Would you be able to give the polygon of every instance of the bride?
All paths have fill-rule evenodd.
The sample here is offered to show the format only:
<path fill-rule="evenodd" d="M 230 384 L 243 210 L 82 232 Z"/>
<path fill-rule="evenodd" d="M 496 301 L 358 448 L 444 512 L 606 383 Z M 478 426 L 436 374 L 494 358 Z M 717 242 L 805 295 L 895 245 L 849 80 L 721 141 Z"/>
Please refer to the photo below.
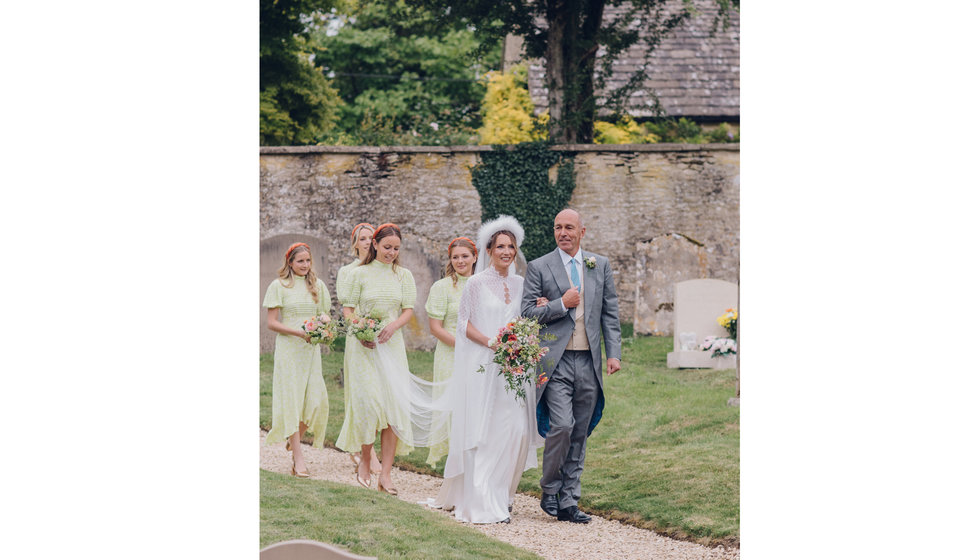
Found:
<path fill-rule="evenodd" d="M 524 279 L 516 275 L 514 263 L 521 256 L 519 248 L 524 237 L 524 230 L 512 216 L 502 216 L 480 227 L 477 246 L 481 248 L 476 272 L 467 283 L 460 300 L 456 337 L 457 343 L 452 380 L 447 393 L 453 399 L 449 450 L 441 489 L 432 506 L 454 511 L 456 520 L 473 523 L 510 522 L 509 512 L 523 471 L 537 466 L 535 449 L 543 443 L 535 429 L 534 387 L 530 382 L 525 389 L 526 398 L 516 400 L 514 394 L 507 391 L 488 344 L 506 323 L 520 316 Z M 478 372 L 479 366 L 485 366 L 486 372 Z"/>

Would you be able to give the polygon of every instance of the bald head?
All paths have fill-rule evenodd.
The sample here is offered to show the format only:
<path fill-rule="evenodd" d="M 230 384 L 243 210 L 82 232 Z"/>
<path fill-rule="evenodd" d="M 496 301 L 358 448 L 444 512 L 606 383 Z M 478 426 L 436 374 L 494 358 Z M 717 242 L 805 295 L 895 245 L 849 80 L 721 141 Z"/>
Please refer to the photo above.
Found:
<path fill-rule="evenodd" d="M 554 231 L 556 242 L 559 248 L 566 253 L 573 256 L 579 251 L 580 243 L 585 233 L 585 229 L 580 214 L 576 211 L 572 209 L 565 209 L 558 213 L 554 222 Z"/>
<path fill-rule="evenodd" d="M 577 224 L 579 228 L 584 227 L 582 221 L 581 216 L 576 210 L 568 208 L 561 211 L 556 217 L 556 224 L 559 219 L 563 219 L 574 220 Z"/>

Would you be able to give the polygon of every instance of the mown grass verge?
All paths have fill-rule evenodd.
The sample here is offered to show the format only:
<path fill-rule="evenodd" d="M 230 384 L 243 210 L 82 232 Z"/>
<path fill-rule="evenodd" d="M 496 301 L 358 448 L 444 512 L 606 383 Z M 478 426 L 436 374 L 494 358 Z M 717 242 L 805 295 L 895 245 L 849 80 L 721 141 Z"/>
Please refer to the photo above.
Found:
<path fill-rule="evenodd" d="M 309 539 L 340 546 L 356 554 L 381 558 L 398 558 L 427 560 L 433 558 L 467 560 L 473 559 L 530 560 L 539 556 L 506 543 L 493 539 L 446 516 L 378 492 L 365 492 L 362 488 L 325 481 L 301 479 L 260 469 L 260 547 L 291 539 Z"/>

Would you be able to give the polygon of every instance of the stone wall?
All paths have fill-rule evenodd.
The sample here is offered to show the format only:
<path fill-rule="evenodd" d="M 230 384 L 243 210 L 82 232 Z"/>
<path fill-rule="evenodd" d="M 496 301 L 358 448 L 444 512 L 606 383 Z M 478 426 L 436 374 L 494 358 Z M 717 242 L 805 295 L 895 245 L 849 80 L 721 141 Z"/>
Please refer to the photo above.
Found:
<path fill-rule="evenodd" d="M 491 149 L 483 146 L 440 147 L 315 147 L 268 147 L 260 149 L 260 300 L 282 264 L 282 253 L 292 242 L 305 241 L 313 248 L 315 270 L 330 289 L 335 311 L 339 314 L 335 286 L 337 268 L 353 260 L 349 251 L 350 231 L 357 222 L 398 223 L 403 233 L 401 262 L 414 274 L 419 292 L 414 317 L 406 331 L 406 339 L 413 348 L 433 348 L 424 306 L 430 285 L 441 276 L 447 260 L 446 247 L 452 238 L 463 235 L 475 238 L 481 215 L 479 196 L 471 182 L 470 168 L 479 162 L 479 153 Z M 573 145 L 560 147 L 575 152 L 576 187 L 569 205 L 580 210 L 587 225 L 583 248 L 609 256 L 615 269 L 621 321 L 633 322 L 637 333 L 662 335 L 672 333 L 673 282 L 696 278 L 716 278 L 738 283 L 739 268 L 739 153 L 737 145 Z M 260 307 L 261 350 L 272 351 L 275 335 L 265 327 L 266 311 Z"/>

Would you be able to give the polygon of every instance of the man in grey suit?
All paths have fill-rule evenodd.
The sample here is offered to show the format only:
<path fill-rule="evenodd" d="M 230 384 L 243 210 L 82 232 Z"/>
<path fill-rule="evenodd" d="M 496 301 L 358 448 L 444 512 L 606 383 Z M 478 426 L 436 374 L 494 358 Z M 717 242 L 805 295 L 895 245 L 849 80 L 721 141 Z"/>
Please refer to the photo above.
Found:
<path fill-rule="evenodd" d="M 550 349 L 541 363 L 548 380 L 536 390 L 538 431 L 545 440 L 541 485 L 543 495 L 540 507 L 547 513 L 564 521 L 587 523 L 592 519 L 576 507 L 582 493 L 580 479 L 584 467 L 586 440 L 600 419 L 604 405 L 600 334 L 604 337 L 607 373 L 612 374 L 621 368 L 621 339 L 617 295 L 608 258 L 579 249 L 586 230 L 577 211 L 567 208 L 556 216 L 553 227 L 558 249 L 529 263 L 525 276 L 522 315 L 535 318 L 543 325 L 542 333 L 554 335 L 554 340 L 542 340 Z M 549 300 L 546 306 L 536 307 L 539 297 Z"/>

